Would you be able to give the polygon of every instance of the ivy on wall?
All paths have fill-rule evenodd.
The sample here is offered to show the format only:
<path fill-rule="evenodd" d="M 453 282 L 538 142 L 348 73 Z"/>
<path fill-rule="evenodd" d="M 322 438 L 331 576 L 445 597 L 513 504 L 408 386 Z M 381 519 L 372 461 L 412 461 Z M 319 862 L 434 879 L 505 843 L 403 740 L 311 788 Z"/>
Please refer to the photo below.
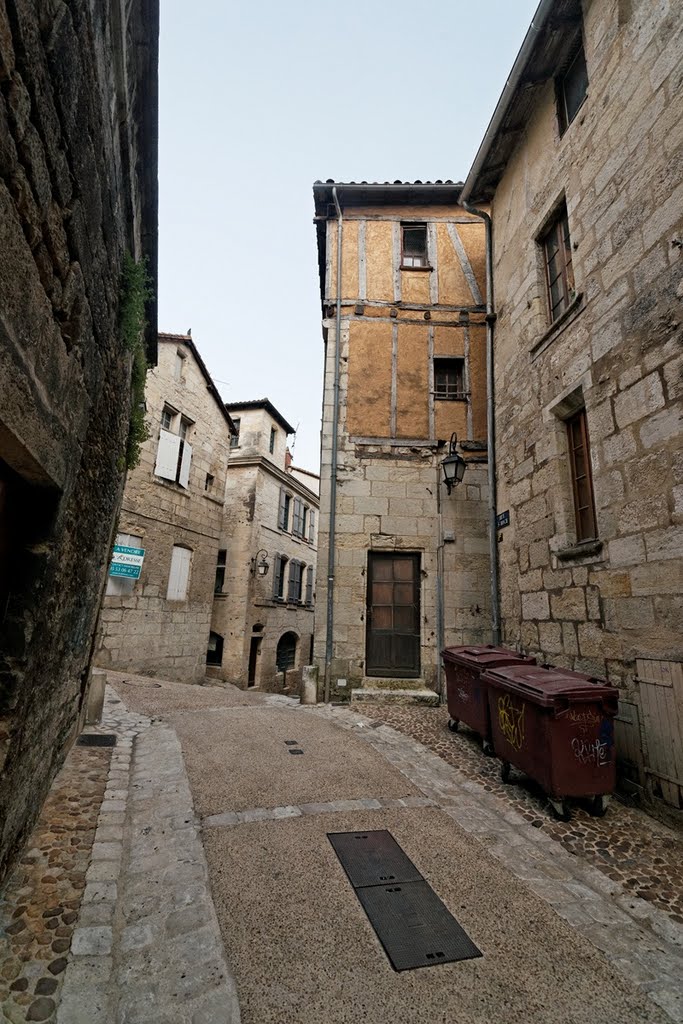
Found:
<path fill-rule="evenodd" d="M 150 434 L 145 417 L 145 385 L 148 366 L 144 349 L 145 305 L 151 294 L 146 258 L 137 263 L 127 251 L 124 257 L 121 280 L 120 329 L 125 349 L 132 353 L 131 410 L 125 457 L 121 456 L 121 468 L 133 469 L 139 463 L 141 447 Z"/>

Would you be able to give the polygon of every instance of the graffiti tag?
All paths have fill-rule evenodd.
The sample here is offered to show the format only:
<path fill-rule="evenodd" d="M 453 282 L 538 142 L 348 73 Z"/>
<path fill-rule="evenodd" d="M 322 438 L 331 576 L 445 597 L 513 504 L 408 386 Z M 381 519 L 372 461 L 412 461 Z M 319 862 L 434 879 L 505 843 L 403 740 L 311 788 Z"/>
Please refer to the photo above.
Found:
<path fill-rule="evenodd" d="M 458 695 L 461 701 L 466 702 L 469 700 L 469 695 L 464 689 L 460 688 L 458 690 Z"/>
<path fill-rule="evenodd" d="M 512 704 L 510 696 L 506 694 L 498 699 L 498 714 L 499 726 L 503 735 L 514 749 L 519 750 L 524 742 L 524 705 L 516 709 Z"/>
<path fill-rule="evenodd" d="M 568 719 L 573 722 L 588 725 L 597 725 L 600 721 L 600 716 L 594 711 L 590 709 L 585 710 L 571 709 L 568 714 Z"/>
<path fill-rule="evenodd" d="M 608 763 L 608 747 L 607 743 L 597 739 L 591 742 L 576 737 L 571 740 L 572 750 L 577 761 L 584 765 L 588 764 L 592 764 L 596 766 L 601 766 Z"/>

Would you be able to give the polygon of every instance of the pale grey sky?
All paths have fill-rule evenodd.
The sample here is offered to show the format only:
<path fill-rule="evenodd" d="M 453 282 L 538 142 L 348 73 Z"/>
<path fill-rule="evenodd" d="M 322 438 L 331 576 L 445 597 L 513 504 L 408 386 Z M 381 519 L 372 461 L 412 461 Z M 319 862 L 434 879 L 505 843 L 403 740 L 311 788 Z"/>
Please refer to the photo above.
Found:
<path fill-rule="evenodd" d="M 296 464 L 317 470 L 321 403 L 322 342 L 311 185 L 314 180 L 461 180 L 467 173 L 537 4 L 537 0 L 349 0 L 344 1 L 269 0 L 242 5 L 230 0 L 162 0 L 160 83 L 160 200 L 159 329 L 183 334 L 188 328 L 226 401 L 268 397 L 298 430 L 294 454 Z"/>

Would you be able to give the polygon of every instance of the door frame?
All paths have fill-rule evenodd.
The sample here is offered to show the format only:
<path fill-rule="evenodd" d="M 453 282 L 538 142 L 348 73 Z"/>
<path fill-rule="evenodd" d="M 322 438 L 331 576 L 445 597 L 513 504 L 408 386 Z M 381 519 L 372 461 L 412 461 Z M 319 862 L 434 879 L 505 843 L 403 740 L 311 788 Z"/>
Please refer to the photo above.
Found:
<path fill-rule="evenodd" d="M 368 550 L 367 568 L 365 649 L 365 675 L 371 678 L 399 678 L 412 679 L 421 677 L 422 665 L 422 612 L 421 573 L 422 551 L 406 551 Z M 384 672 L 370 671 L 369 664 L 369 651 L 371 627 L 371 595 L 373 579 L 372 568 L 373 559 L 402 558 L 411 559 L 415 567 L 415 572 L 413 580 L 417 611 L 417 633 L 415 634 L 417 643 L 417 665 L 415 669 L 394 669 Z"/>

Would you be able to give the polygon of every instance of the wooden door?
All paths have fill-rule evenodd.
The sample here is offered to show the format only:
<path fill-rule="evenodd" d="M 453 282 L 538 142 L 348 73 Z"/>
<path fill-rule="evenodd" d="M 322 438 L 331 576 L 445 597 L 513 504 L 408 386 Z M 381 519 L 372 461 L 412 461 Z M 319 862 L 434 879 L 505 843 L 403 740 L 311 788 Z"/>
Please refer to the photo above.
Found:
<path fill-rule="evenodd" d="M 366 660 L 366 674 L 370 676 L 393 677 L 418 677 L 420 673 L 420 556 L 413 554 L 388 554 L 370 553 L 368 571 L 367 641 Z"/>

